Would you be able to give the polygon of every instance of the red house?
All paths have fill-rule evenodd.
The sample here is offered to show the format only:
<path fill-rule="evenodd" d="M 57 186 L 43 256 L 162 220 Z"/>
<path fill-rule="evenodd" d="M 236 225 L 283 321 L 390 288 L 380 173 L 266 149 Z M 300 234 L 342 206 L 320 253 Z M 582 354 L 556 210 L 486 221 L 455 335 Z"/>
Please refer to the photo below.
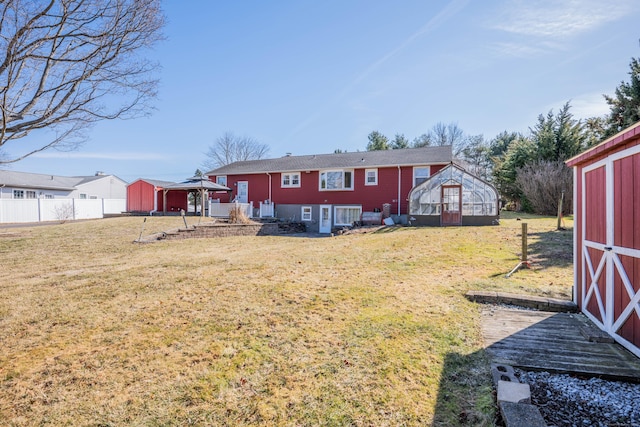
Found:
<path fill-rule="evenodd" d="M 147 214 L 165 211 L 163 190 L 175 184 L 172 182 L 141 178 L 133 182 L 127 186 L 127 212 L 147 213 Z M 188 210 L 187 191 L 169 191 L 166 196 L 166 212 L 180 212 L 181 209 Z"/>
<path fill-rule="evenodd" d="M 640 358 L 640 122 L 622 131 L 593 148 L 567 161 L 574 170 L 574 213 L 575 217 L 574 240 L 574 266 L 575 272 L 574 295 L 575 302 L 588 317 L 617 341 Z"/>
<path fill-rule="evenodd" d="M 236 162 L 206 173 L 211 180 L 232 189 L 231 194 L 219 193 L 213 196 L 223 202 L 234 200 L 244 203 L 268 202 L 275 204 L 275 216 L 305 222 L 309 231 L 328 233 L 333 227 L 348 226 L 360 220 L 363 212 L 383 212 L 400 217 L 408 213 L 408 195 L 410 190 L 450 163 L 452 159 L 451 146 L 299 156 L 286 156 L 281 158 Z"/>

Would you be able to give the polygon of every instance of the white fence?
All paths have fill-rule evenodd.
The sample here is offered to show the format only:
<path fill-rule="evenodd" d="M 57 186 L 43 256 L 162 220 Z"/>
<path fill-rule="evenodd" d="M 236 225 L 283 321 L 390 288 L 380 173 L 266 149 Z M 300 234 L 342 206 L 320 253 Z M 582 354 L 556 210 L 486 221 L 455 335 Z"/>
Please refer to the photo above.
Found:
<path fill-rule="evenodd" d="M 209 210 L 209 217 L 220 217 L 225 218 L 229 217 L 230 212 L 232 208 L 238 207 L 242 208 L 243 212 L 247 217 L 252 218 L 253 216 L 253 203 L 219 203 L 210 201 L 208 206 Z"/>
<path fill-rule="evenodd" d="M 126 211 L 126 199 L 0 199 L 0 223 L 16 223 L 86 219 L 103 218 L 105 214 L 118 214 Z"/>
<path fill-rule="evenodd" d="M 266 203 L 260 202 L 259 209 L 259 214 L 260 218 L 267 218 L 274 217 L 275 210 L 274 208 L 274 204 L 272 203 Z"/>

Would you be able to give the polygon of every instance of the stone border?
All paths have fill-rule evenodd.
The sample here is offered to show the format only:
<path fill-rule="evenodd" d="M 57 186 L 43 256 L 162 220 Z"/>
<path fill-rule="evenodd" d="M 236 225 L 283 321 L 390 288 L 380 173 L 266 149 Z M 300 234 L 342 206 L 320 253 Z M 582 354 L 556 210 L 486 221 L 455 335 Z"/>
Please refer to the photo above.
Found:
<path fill-rule="evenodd" d="M 522 295 L 501 292 L 481 291 L 468 291 L 464 296 L 472 302 L 495 304 L 506 304 L 535 309 L 543 311 L 556 312 L 579 312 L 578 307 L 574 302 L 566 300 L 534 296 Z"/>
<path fill-rule="evenodd" d="M 513 367 L 508 365 L 494 363 L 490 366 L 494 385 L 497 391 L 497 401 L 501 416 L 506 427 L 546 427 L 546 423 L 539 410 L 535 405 L 531 404 L 531 398 L 530 385 L 521 383 L 515 375 Z"/>

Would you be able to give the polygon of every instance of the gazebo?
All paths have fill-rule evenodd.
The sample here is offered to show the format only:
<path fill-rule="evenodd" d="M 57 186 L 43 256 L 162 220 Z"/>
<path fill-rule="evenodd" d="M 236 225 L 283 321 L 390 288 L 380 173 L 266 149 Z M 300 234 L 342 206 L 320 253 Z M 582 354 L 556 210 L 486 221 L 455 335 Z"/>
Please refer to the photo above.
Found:
<path fill-rule="evenodd" d="M 197 177 L 188 178 L 188 179 L 182 182 L 169 185 L 163 188 L 163 214 L 166 214 L 166 205 L 167 193 L 171 191 L 185 191 L 188 193 L 195 193 L 200 194 L 201 204 L 201 216 L 204 216 L 205 212 L 205 204 L 206 196 L 208 191 L 224 191 L 228 192 L 232 191 L 230 188 L 213 182 L 205 176 Z"/>

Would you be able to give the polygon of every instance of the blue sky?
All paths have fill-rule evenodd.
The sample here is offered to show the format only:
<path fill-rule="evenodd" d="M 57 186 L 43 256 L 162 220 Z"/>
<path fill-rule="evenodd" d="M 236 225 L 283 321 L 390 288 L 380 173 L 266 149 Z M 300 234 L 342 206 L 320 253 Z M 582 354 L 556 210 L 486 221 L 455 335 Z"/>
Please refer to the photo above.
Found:
<path fill-rule="evenodd" d="M 188 177 L 203 164 L 208 147 L 226 131 L 253 138 L 270 147 L 270 156 L 331 153 L 337 148 L 350 151 L 365 150 L 368 133 L 376 129 L 391 138 L 398 132 L 412 140 L 439 122 L 454 122 L 469 135 L 482 134 L 488 141 L 503 130 L 527 132 L 538 116 L 571 100 L 573 114 L 580 119 L 608 112 L 602 93 L 612 94 L 622 80 L 628 81 L 629 59 L 640 56 L 640 3 L 636 0 L 554 0 L 412 1 L 393 2 L 376 0 L 174 1 L 163 2 L 167 19 L 166 38 L 150 54 L 161 63 L 159 95 L 152 116 L 133 120 L 101 122 L 91 130 L 88 141 L 74 152 L 46 151 L 11 166 L 12 170 L 62 175 L 91 175 L 99 170 L 116 175 L 129 182 L 141 177 L 177 181 Z M 41 135 L 34 135 L 29 143 L 37 143 Z"/>

